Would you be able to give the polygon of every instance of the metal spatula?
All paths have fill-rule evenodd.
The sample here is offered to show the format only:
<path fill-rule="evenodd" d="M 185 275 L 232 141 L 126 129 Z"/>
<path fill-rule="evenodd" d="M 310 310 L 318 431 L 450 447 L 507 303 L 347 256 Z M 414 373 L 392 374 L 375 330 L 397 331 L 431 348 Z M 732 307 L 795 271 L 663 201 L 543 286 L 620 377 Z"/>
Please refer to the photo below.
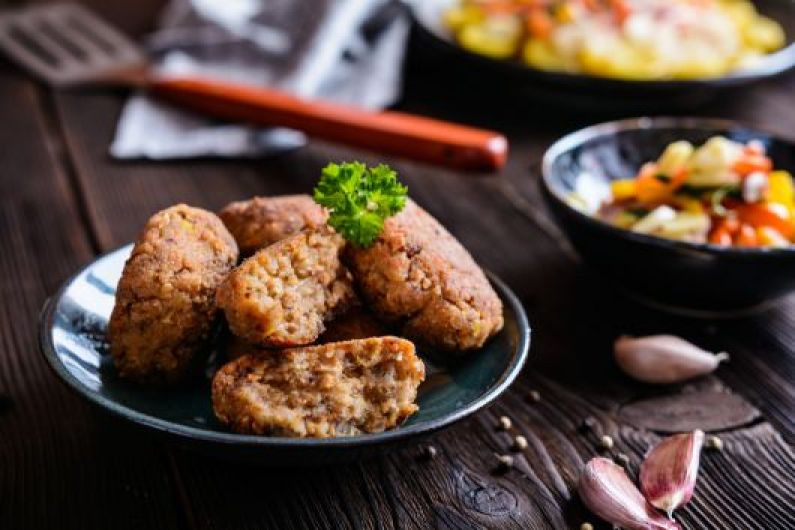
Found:
<path fill-rule="evenodd" d="M 151 73 L 146 55 L 132 41 L 88 10 L 76 4 L 49 4 L 0 14 L 0 46 L 10 57 L 54 87 L 62 88 L 96 85 L 123 85 L 144 88 L 159 97 L 214 117 L 260 125 L 289 127 L 316 137 L 462 169 L 491 170 L 503 166 L 507 155 L 507 140 L 499 133 L 397 112 L 370 112 L 347 106 L 298 98 L 281 91 L 193 77 L 157 77 Z"/>

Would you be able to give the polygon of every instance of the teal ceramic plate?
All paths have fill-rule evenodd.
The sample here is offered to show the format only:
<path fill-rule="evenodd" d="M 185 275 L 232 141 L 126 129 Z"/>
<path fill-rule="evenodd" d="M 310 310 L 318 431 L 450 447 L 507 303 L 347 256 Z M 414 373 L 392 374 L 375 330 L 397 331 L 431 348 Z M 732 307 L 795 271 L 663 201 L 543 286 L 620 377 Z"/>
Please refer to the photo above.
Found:
<path fill-rule="evenodd" d="M 136 385 L 118 378 L 109 354 L 105 331 L 114 301 L 115 289 L 125 261 L 132 249 L 130 245 L 105 255 L 87 266 L 68 282 L 45 305 L 40 320 L 40 346 L 50 366 L 69 387 L 88 400 L 111 413 L 198 450 L 219 456 L 273 465 L 330 463 L 362 457 L 396 443 L 404 443 L 445 427 L 477 411 L 493 401 L 510 385 L 520 371 L 527 357 L 530 340 L 530 328 L 522 305 L 506 285 L 492 275 L 491 280 L 505 307 L 505 328 L 480 351 L 473 352 L 452 367 L 434 364 L 426 354 L 419 352 L 426 362 L 428 377 L 419 390 L 418 403 L 421 409 L 401 426 L 393 430 L 381 433 L 323 440 L 241 435 L 226 431 L 216 420 L 212 412 L 209 387 L 212 375 L 224 359 L 215 351 L 210 357 L 203 375 L 190 383 L 173 389 L 154 389 Z"/>

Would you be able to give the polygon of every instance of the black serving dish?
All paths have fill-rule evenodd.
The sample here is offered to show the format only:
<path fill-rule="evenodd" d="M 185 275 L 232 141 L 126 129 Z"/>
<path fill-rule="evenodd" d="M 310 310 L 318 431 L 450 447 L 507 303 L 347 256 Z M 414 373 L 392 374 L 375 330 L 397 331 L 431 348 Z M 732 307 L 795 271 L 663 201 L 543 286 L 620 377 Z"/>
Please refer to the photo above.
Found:
<path fill-rule="evenodd" d="M 481 98 L 496 95 L 515 99 L 522 98 L 556 106 L 567 111 L 584 111 L 601 114 L 633 114 L 691 110 L 711 100 L 720 94 L 730 92 L 758 81 L 782 74 L 795 66 L 795 2 L 787 0 L 752 0 L 759 12 L 777 21 L 785 30 L 787 43 L 784 48 L 763 58 L 756 67 L 719 77 L 687 80 L 655 80 L 649 81 L 617 79 L 590 75 L 542 71 L 526 65 L 517 60 L 495 60 L 467 51 L 456 44 L 442 22 L 441 15 L 445 7 L 456 0 L 409 0 L 413 22 L 412 47 L 424 62 L 434 64 L 437 71 L 442 73 L 457 90 L 463 87 L 478 93 Z"/>
<path fill-rule="evenodd" d="M 609 180 L 634 176 L 643 163 L 657 158 L 667 144 L 677 140 L 687 140 L 697 145 L 716 134 L 740 141 L 758 139 L 765 144 L 776 168 L 795 172 L 795 143 L 731 121 L 689 118 L 639 118 L 600 124 L 577 131 L 560 139 L 546 151 L 542 165 L 542 190 L 548 206 L 585 262 L 633 294 L 655 305 L 698 316 L 732 316 L 765 307 L 778 298 L 795 289 L 795 248 L 730 248 L 676 241 L 635 233 L 611 226 L 572 207 L 566 201 L 580 175 L 585 172 L 598 179 Z"/>
<path fill-rule="evenodd" d="M 201 375 L 178 387 L 157 389 L 135 384 L 119 378 L 113 365 L 105 335 L 107 324 L 114 302 L 117 283 L 133 245 L 128 245 L 96 259 L 64 284 L 63 288 L 46 303 L 41 315 L 39 334 L 41 351 L 56 375 L 73 391 L 99 408 L 144 430 L 161 435 L 184 447 L 217 457 L 268 466 L 302 466 L 350 462 L 413 443 L 474 413 L 491 403 L 506 390 L 522 369 L 528 354 L 530 339 L 530 329 L 523 306 L 509 288 L 494 275 L 490 279 L 504 306 L 505 327 L 478 351 L 469 352 L 453 365 L 438 364 L 420 347 L 417 352 L 426 363 L 426 379 L 418 391 L 419 411 L 395 429 L 379 433 L 329 439 L 292 438 L 245 435 L 230 432 L 217 421 L 212 410 L 210 384 L 213 374 L 225 360 L 222 345 L 216 346 Z"/>

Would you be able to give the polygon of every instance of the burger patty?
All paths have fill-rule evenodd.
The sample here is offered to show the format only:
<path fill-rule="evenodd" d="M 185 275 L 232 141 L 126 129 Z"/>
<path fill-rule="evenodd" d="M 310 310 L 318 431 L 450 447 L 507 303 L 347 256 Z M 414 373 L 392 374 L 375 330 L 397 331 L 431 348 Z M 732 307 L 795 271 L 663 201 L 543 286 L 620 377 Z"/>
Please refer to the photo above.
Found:
<path fill-rule="evenodd" d="M 343 312 L 357 301 L 352 285 L 349 270 L 340 263 L 340 253 L 344 246 L 343 238 L 325 226 L 320 229 L 300 232 L 258 251 L 232 272 L 217 290 L 217 302 L 224 311 L 231 331 L 249 343 L 270 347 L 286 347 L 313 343 L 325 329 L 324 322 Z"/>
<path fill-rule="evenodd" d="M 394 337 L 380 337 L 275 351 L 266 351 L 245 355 L 227 364 L 215 375 L 212 386 L 212 399 L 215 414 L 222 423 L 239 433 L 296 437 L 326 438 L 384 431 L 395 427 L 418 409 L 415 401 L 418 387 L 425 376 L 424 364 L 416 355 L 412 342 Z"/>
<path fill-rule="evenodd" d="M 378 316 L 386 321 L 400 324 L 403 335 L 442 350 L 451 351 L 469 350 L 478 348 L 503 327 L 503 305 L 483 272 L 463 247 L 436 219 L 409 200 L 403 211 L 386 220 L 383 232 L 369 248 L 350 246 L 345 256 L 360 292 Z"/>
<path fill-rule="evenodd" d="M 273 197 L 255 197 L 249 200 L 230 203 L 219 212 L 219 216 L 236 240 L 242 255 L 249 256 L 259 249 L 274 243 L 307 228 L 319 228 L 326 224 L 327 212 L 308 195 L 289 195 Z"/>
<path fill-rule="evenodd" d="M 234 239 L 217 216 L 210 212 L 180 204 L 159 212 L 149 219 L 124 267 L 118 286 L 108 331 L 111 352 L 120 376 L 137 380 L 155 382 L 171 382 L 180 379 L 194 362 L 206 339 L 216 315 L 215 289 L 232 269 L 238 258 L 238 249 Z"/>

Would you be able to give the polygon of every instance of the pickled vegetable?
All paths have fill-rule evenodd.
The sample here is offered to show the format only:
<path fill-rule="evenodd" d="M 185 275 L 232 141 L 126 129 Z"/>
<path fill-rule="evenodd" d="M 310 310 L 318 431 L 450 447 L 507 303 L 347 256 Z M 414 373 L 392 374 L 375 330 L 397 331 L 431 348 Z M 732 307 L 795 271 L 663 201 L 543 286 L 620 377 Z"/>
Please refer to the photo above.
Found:
<path fill-rule="evenodd" d="M 773 161 L 766 155 L 764 143 L 753 141 L 743 144 L 717 135 L 698 147 L 684 141 L 673 142 L 665 148 L 658 159 L 644 164 L 633 178 L 615 179 L 609 187 L 609 197 L 600 197 L 601 206 L 593 207 L 594 198 L 588 195 L 586 186 L 578 186 L 578 200 L 589 208 L 579 208 L 623 229 L 670 239 L 724 246 L 751 247 L 780 247 L 788 245 L 795 239 L 795 183 L 787 171 L 773 169 Z"/>

